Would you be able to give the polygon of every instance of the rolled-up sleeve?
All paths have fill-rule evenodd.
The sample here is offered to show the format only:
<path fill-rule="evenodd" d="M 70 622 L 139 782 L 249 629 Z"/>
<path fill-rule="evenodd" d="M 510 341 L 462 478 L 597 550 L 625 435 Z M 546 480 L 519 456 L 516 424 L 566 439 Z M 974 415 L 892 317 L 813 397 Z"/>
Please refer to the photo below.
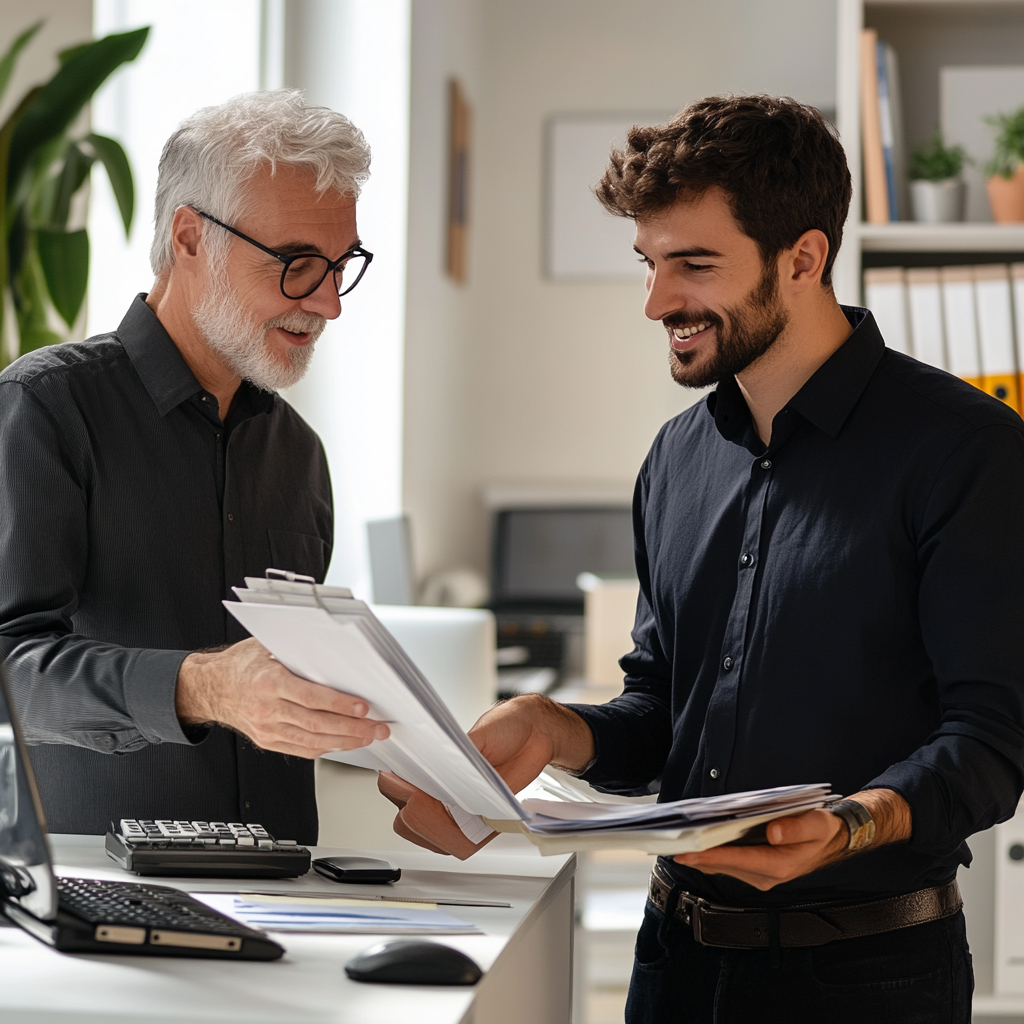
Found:
<path fill-rule="evenodd" d="M 11 375 L 0 383 L 0 584 L 0 649 L 25 736 L 29 743 L 71 744 L 105 753 L 128 753 L 151 743 L 189 743 L 173 710 L 179 666 L 189 652 L 126 648 L 76 634 L 73 621 L 89 564 L 88 512 L 91 456 L 86 425 L 71 418 L 64 421 L 24 382 Z"/>

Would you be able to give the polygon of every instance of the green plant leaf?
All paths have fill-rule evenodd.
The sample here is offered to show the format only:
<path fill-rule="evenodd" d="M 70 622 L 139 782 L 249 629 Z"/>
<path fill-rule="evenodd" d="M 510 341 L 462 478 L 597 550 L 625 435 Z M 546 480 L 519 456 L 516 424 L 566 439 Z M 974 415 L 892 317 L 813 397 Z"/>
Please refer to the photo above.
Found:
<path fill-rule="evenodd" d="M 138 57 L 150 29 L 146 27 L 129 32 L 111 35 L 78 48 L 42 88 L 17 122 L 11 142 L 7 180 L 7 195 L 12 196 L 18 191 L 24 174 L 40 148 L 63 133 L 74 120 L 96 90 L 117 67 Z"/>
<path fill-rule="evenodd" d="M 134 187 L 131 169 L 126 153 L 120 144 L 112 138 L 91 134 L 84 140 L 90 144 L 96 157 L 103 163 L 121 214 L 126 236 L 130 233 L 134 209 Z"/>
<path fill-rule="evenodd" d="M 20 331 L 19 355 L 23 355 L 30 351 L 50 345 L 60 343 L 64 340 L 57 334 L 47 328 L 40 328 L 30 327 Z"/>
<path fill-rule="evenodd" d="M 54 307 L 69 328 L 75 323 L 85 297 L 88 279 L 89 251 L 89 238 L 85 229 L 72 232 L 41 229 L 35 231 L 39 257 L 49 295 Z"/>
<path fill-rule="evenodd" d="M 72 199 L 74 195 L 82 186 L 88 176 L 94 161 L 93 157 L 85 153 L 76 143 L 72 142 L 66 147 L 63 165 L 57 177 L 52 207 L 44 222 L 53 229 L 66 229 Z"/>
<path fill-rule="evenodd" d="M 82 43 L 74 45 L 58 52 L 57 57 L 60 64 L 63 65 L 91 45 L 91 41 L 87 41 Z"/>
<path fill-rule="evenodd" d="M 0 129 L 0 364 L 5 363 L 8 349 L 6 335 L 8 320 L 6 313 L 6 304 L 9 298 L 7 283 L 13 276 L 10 272 L 9 262 L 10 212 L 6 197 L 6 177 L 10 143 L 15 125 L 22 112 L 32 101 L 39 87 L 35 88 L 23 98 Z"/>
<path fill-rule="evenodd" d="M 7 51 L 0 60 L 0 97 L 1 99 L 8 84 L 18 57 L 21 52 L 43 25 L 44 21 L 40 20 L 21 33 L 13 42 Z"/>

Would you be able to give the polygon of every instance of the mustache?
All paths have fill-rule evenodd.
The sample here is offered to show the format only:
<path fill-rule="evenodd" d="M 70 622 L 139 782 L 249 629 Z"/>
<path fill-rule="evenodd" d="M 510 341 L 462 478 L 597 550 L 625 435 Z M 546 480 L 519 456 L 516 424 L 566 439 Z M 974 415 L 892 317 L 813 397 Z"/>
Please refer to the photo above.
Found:
<path fill-rule="evenodd" d="M 309 333 L 315 341 L 325 329 L 327 321 L 323 316 L 312 313 L 298 312 L 277 317 L 267 321 L 263 325 L 264 331 L 276 328 L 280 328 L 296 333 Z"/>
<path fill-rule="evenodd" d="M 704 311 L 697 313 L 679 311 L 663 317 L 661 321 L 667 330 L 678 329 L 695 326 L 701 323 L 706 323 L 716 326 L 722 326 L 724 322 L 720 316 L 710 311 Z"/>

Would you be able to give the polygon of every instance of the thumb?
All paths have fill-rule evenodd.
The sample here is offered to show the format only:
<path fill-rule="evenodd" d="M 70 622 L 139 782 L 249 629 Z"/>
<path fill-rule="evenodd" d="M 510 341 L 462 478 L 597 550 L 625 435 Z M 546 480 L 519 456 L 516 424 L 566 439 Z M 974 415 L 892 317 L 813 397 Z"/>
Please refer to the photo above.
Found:
<path fill-rule="evenodd" d="M 803 814 L 778 818 L 768 824 L 766 831 L 766 837 L 770 845 L 783 845 L 831 839 L 834 829 L 834 815 L 827 811 L 816 809 Z"/>

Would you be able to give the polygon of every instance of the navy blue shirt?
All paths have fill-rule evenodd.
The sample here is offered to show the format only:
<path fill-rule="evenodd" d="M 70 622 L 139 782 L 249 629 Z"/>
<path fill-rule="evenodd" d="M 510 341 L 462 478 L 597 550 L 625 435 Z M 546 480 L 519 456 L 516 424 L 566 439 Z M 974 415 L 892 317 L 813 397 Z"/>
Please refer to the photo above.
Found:
<path fill-rule="evenodd" d="M 776 416 L 768 448 L 758 439 L 746 404 L 733 377 L 661 430 L 640 472 L 634 500 L 635 548 L 640 587 L 633 652 L 623 657 L 624 692 L 605 706 L 572 705 L 594 731 L 598 755 L 584 779 L 620 793 L 660 789 L 660 799 L 669 800 L 798 783 L 829 783 L 838 794 L 886 786 L 905 797 L 914 816 L 911 841 L 878 848 L 764 893 L 737 880 L 670 865 L 688 890 L 732 906 L 907 892 L 948 880 L 970 857 L 966 837 L 1014 814 L 1024 782 L 1024 426 L 1016 413 L 977 388 L 885 347 L 871 315 L 864 310 L 844 309 L 856 330 Z"/>

